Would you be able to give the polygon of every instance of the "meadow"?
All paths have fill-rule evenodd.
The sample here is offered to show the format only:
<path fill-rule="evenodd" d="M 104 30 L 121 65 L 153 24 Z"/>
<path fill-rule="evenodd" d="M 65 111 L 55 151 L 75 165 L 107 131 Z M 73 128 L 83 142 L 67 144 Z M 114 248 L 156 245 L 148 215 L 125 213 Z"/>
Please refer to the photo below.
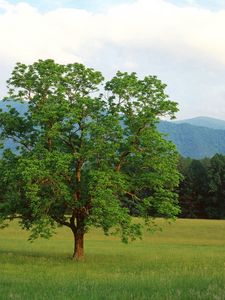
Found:
<path fill-rule="evenodd" d="M 145 232 L 142 240 L 136 241 L 127 245 L 123 244 L 116 237 L 105 237 L 100 230 L 93 230 L 87 234 L 85 242 L 85 259 L 81 262 L 73 262 L 71 258 L 73 244 L 72 235 L 67 228 L 60 228 L 55 236 L 49 240 L 40 239 L 32 243 L 27 241 L 28 234 L 20 229 L 15 221 L 7 228 L 0 231 L 0 300 L 16 299 L 20 300 L 33 299 L 43 300 L 52 299 L 60 300 L 67 299 L 92 300 L 109 299 L 120 300 L 133 299 L 137 300 L 146 299 L 162 300 L 187 299 L 204 299 L 214 300 L 225 299 L 225 221 L 207 220 L 197 220 L 179 219 L 174 223 L 168 225 L 162 220 L 157 221 L 164 230 L 153 233 Z"/>

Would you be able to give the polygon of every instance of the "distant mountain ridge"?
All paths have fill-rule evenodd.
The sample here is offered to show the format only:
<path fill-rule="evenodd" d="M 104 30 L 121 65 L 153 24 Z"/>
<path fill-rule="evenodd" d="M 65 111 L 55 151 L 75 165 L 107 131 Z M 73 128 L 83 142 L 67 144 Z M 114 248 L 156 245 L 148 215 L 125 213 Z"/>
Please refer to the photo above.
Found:
<path fill-rule="evenodd" d="M 190 124 L 195 126 L 208 127 L 206 128 L 220 129 L 225 130 L 225 120 L 222 120 L 214 118 L 202 116 L 201 116 L 193 118 L 175 121 L 172 121 L 176 124 L 181 124 L 185 123 Z"/>
<path fill-rule="evenodd" d="M 213 118 L 207 117 L 199 117 L 190 119 L 175 121 L 161 121 L 158 125 L 159 131 L 165 134 L 165 138 L 171 140 L 176 146 L 179 152 L 182 156 L 187 157 L 198 159 L 206 157 L 211 157 L 217 153 L 225 154 L 225 121 Z M 0 101 L 0 109 L 7 110 L 7 104 L 12 104 L 22 115 L 27 109 L 27 105 L 17 102 L 10 101 L 8 102 Z M 11 148 L 15 148 L 15 144 L 12 143 L 9 139 L 6 144 L 8 146 Z"/>
<path fill-rule="evenodd" d="M 6 111 L 8 110 L 8 106 L 10 106 L 10 105 L 16 109 L 16 110 L 22 114 L 26 112 L 27 111 L 27 107 L 28 107 L 26 103 L 21 103 L 17 101 L 9 100 L 6 101 L 0 100 L 0 109 L 4 110 L 2 111 Z"/>
<path fill-rule="evenodd" d="M 159 131 L 166 134 L 166 139 L 171 140 L 176 145 L 177 149 L 181 155 L 185 157 L 189 157 L 199 159 L 206 157 L 211 157 L 217 153 L 225 154 L 225 130 L 209 128 L 210 127 L 197 126 L 186 123 L 180 123 L 161 121 L 158 126 Z"/>
<path fill-rule="evenodd" d="M 26 103 L 22 103 L 11 100 L 7 100 L 7 101 L 0 100 L 0 109 L 4 112 L 9 110 L 9 107 L 10 105 L 16 109 L 22 115 L 26 112 L 28 107 Z M 10 138 L 6 140 L 4 144 L 6 148 L 9 148 L 13 150 L 14 151 L 16 151 L 17 144 Z M 1 148 L 0 151 L 0 155 L 1 155 L 3 151 Z M 0 131 L 1 133 L 1 129 L 0 127 Z"/>

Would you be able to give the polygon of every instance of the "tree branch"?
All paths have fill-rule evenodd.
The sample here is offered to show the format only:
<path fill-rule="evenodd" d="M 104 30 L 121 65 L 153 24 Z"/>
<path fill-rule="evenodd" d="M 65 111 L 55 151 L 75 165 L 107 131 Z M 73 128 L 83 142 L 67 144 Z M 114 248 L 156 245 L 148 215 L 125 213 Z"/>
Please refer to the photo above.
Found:
<path fill-rule="evenodd" d="M 71 224 L 70 223 L 60 219 L 61 218 L 59 218 L 55 216 L 51 216 L 53 220 L 60 224 L 61 225 L 67 226 L 67 227 L 71 228 Z"/>
<path fill-rule="evenodd" d="M 123 155 L 121 155 L 118 163 L 115 167 L 116 172 L 119 172 L 123 163 L 125 159 L 131 152 L 130 151 L 126 151 L 121 154 Z"/>
<path fill-rule="evenodd" d="M 132 193 L 128 191 L 124 191 L 125 194 L 131 196 L 133 198 L 138 199 L 136 200 L 141 200 L 138 196 L 133 193 Z"/>

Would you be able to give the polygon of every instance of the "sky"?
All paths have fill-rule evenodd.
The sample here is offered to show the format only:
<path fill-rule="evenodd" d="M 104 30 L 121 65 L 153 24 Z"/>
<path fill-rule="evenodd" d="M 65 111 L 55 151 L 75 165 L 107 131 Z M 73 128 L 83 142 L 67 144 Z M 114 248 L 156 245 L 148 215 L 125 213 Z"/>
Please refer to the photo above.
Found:
<path fill-rule="evenodd" d="M 198 116 L 208 116 L 225 120 L 225 0 L 64 0 L 58 1 L 44 0 L 36 1 L 0 0 L 0 98 L 7 94 L 6 83 L 17 61 L 29 64 L 39 59 L 53 58 L 60 63 L 80 62 L 102 72 L 106 79 L 111 78 L 117 70 L 137 73 L 140 78 L 149 75 L 157 75 L 167 86 L 166 91 L 170 99 L 178 102 L 180 111 L 177 115 L 178 119 L 192 118 Z"/>

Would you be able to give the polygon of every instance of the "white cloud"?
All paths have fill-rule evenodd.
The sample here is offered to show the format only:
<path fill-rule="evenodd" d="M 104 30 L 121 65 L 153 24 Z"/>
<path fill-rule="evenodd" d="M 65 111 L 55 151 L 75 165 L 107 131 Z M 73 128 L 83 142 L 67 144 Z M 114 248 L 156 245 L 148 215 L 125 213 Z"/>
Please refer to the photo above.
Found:
<path fill-rule="evenodd" d="M 225 39 L 223 39 L 225 28 L 225 11 L 216 12 L 212 12 L 208 10 L 192 7 L 178 7 L 165 1 L 159 0 L 139 0 L 132 4 L 128 4 L 118 5 L 101 14 L 97 13 L 91 13 L 84 10 L 72 9 L 59 9 L 45 13 L 41 13 L 33 7 L 25 3 L 20 3 L 16 5 L 12 5 L 5 1 L 0 1 L 0 7 L 5 11 L 0 15 L 1 45 L 0 54 L 3 59 L 7 56 L 8 58 L 28 60 L 51 55 L 59 59 L 85 58 L 99 47 L 103 47 L 106 42 L 114 43 L 121 46 L 129 44 L 132 47 L 136 46 L 148 48 L 156 44 L 160 47 L 164 46 L 174 50 L 176 52 L 178 46 L 184 48 L 188 47 L 208 55 L 225 64 Z"/>
<path fill-rule="evenodd" d="M 29 63 L 40 58 L 53 58 L 60 62 L 69 62 L 78 61 L 92 65 L 110 74 L 116 69 L 136 70 L 142 74 L 155 72 L 168 82 L 172 93 L 177 97 L 181 96 L 181 107 L 187 110 L 187 96 L 192 97 L 194 92 L 200 100 L 200 92 L 197 85 L 192 85 L 192 91 L 187 95 L 183 95 L 182 91 L 186 89 L 185 77 L 192 75 L 190 81 L 196 82 L 197 76 L 203 76 L 203 81 L 211 81 L 210 76 L 203 74 L 209 72 L 215 73 L 219 64 L 225 69 L 225 10 L 213 12 L 209 10 L 193 6 L 179 7 L 164 0 L 137 0 L 133 3 L 113 6 L 101 13 L 92 13 L 84 10 L 74 9 L 56 9 L 48 12 L 42 13 L 30 5 L 22 2 L 14 6 L 6 1 L 0 1 L 0 34 L 1 38 L 0 57 L 0 67 L 8 71 L 1 72 L 0 79 L 2 83 L 9 75 L 9 68 L 18 61 Z M 220 83 L 217 92 L 214 87 L 208 86 L 208 96 L 204 98 L 210 103 L 209 96 L 217 94 L 218 99 L 224 96 Z M 181 77 L 184 73 L 184 81 L 175 86 L 177 81 L 176 76 Z M 199 70 L 206 65 L 205 71 Z M 214 117 L 217 112 L 213 111 Z"/>

